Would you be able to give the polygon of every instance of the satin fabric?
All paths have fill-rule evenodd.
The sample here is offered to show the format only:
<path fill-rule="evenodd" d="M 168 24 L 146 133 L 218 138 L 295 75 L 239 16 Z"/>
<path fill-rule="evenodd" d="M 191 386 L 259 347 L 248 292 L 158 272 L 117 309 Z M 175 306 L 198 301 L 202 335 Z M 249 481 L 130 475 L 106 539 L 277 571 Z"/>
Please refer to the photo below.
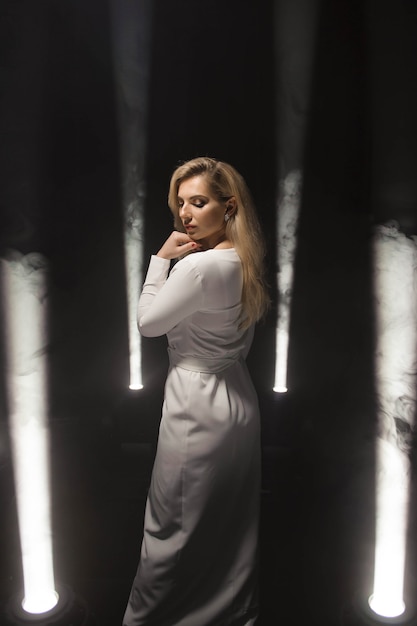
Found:
<path fill-rule="evenodd" d="M 247 626 L 255 623 L 257 611 L 257 556 L 260 480 L 259 414 L 257 398 L 244 361 L 252 339 L 252 331 L 238 330 L 242 273 L 240 259 L 233 249 L 196 253 L 178 262 L 167 279 L 170 263 L 158 257 L 152 257 L 138 307 L 138 323 L 142 333 L 151 336 L 167 333 L 170 358 L 157 451 L 146 508 L 140 560 L 123 622 L 124 626 Z"/>

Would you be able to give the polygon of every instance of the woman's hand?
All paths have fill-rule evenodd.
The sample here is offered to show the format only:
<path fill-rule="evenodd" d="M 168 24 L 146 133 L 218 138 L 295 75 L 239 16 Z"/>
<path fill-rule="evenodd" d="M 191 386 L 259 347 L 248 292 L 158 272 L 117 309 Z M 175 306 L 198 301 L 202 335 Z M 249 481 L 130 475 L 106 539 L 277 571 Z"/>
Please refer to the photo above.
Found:
<path fill-rule="evenodd" d="M 202 249 L 201 244 L 195 242 L 185 233 L 177 231 L 173 231 L 156 255 L 157 256 L 170 260 L 176 258 L 192 251 L 198 251 Z"/>

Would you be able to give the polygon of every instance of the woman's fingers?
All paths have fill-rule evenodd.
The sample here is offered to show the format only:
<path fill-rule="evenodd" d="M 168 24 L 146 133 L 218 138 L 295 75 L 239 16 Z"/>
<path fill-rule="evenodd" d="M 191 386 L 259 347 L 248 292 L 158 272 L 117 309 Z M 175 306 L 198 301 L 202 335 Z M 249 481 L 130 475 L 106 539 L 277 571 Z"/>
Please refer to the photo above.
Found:
<path fill-rule="evenodd" d="M 191 251 L 196 251 L 201 249 L 201 245 L 193 241 L 186 233 L 182 233 L 174 230 L 165 242 L 157 254 L 157 256 L 171 260 Z"/>

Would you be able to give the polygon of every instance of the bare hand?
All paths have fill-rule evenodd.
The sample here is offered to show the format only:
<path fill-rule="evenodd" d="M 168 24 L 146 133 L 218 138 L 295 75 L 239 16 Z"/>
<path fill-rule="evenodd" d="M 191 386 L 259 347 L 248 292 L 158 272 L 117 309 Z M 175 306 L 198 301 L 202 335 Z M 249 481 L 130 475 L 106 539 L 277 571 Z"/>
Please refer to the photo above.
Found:
<path fill-rule="evenodd" d="M 202 249 L 201 244 L 195 242 L 185 233 L 177 231 L 173 231 L 156 255 L 169 260 L 177 258 L 191 251 L 198 251 Z"/>

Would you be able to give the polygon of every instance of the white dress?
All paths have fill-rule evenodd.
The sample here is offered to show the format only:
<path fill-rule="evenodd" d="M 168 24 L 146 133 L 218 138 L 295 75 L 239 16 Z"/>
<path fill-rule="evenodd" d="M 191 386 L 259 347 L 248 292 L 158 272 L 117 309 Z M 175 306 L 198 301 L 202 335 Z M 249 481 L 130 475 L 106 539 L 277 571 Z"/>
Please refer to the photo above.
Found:
<path fill-rule="evenodd" d="M 141 334 L 152 337 L 167 333 L 170 364 L 167 378 L 157 451 L 146 508 L 140 561 L 123 622 L 123 626 L 244 626 L 255 623 L 257 611 L 257 559 L 260 477 L 260 453 L 258 401 L 244 360 L 250 347 L 254 330 L 238 330 L 238 320 L 241 308 L 242 270 L 240 259 L 234 249 L 214 249 L 191 254 L 175 264 L 168 278 L 170 261 L 154 256 L 151 260 L 138 306 L 138 322 Z"/>

